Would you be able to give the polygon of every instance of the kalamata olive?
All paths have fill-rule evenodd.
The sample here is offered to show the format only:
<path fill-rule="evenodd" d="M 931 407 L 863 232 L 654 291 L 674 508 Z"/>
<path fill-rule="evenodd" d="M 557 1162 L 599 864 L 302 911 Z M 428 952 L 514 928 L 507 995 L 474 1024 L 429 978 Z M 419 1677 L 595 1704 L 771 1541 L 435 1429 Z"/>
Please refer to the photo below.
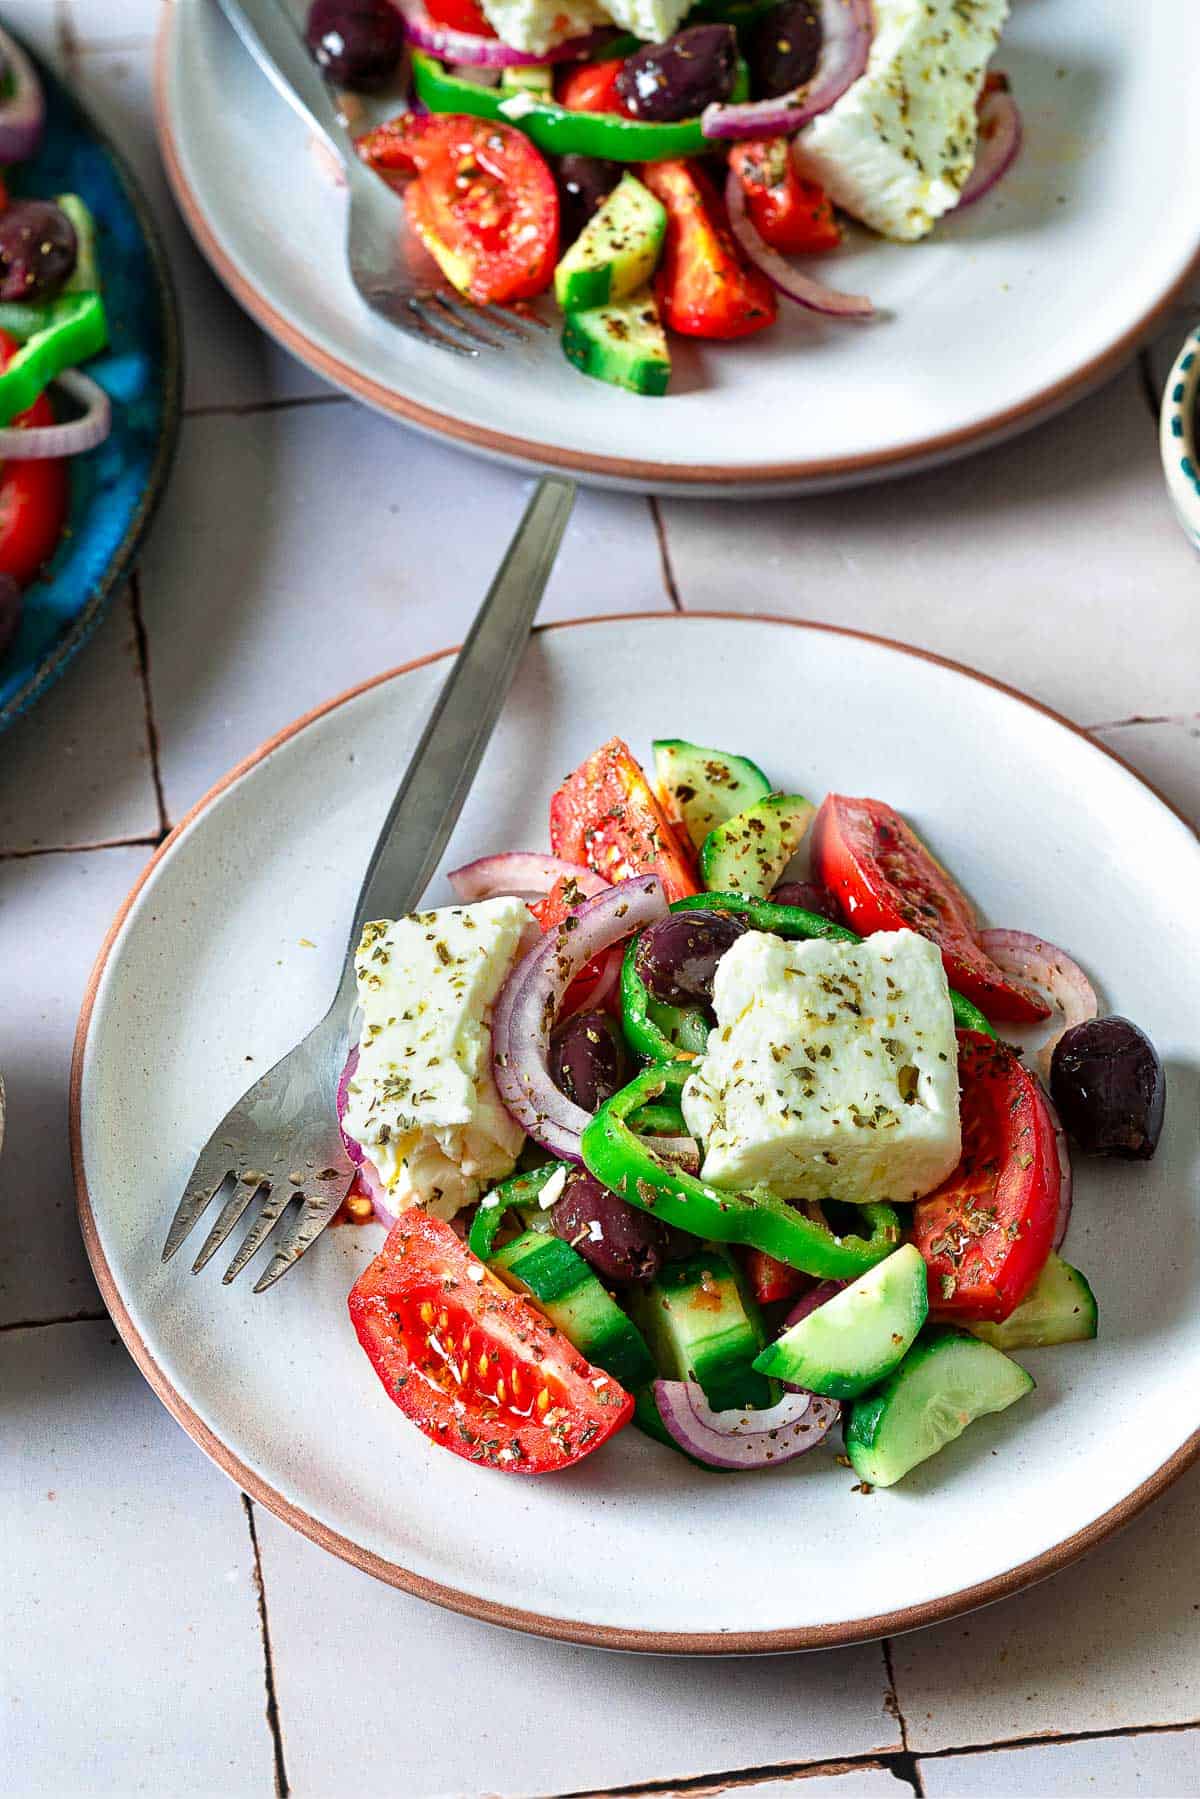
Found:
<path fill-rule="evenodd" d="M 1086 1021 L 1066 1031 L 1056 1046 L 1051 1063 L 1051 1094 L 1067 1131 L 1085 1153 L 1133 1159 L 1149 1159 L 1154 1153 L 1162 1127 L 1165 1107 L 1165 1076 L 1159 1056 L 1149 1038 L 1132 1022 L 1118 1015 Z"/>
<path fill-rule="evenodd" d="M 0 655 L 1 657 L 19 627 L 22 609 L 22 595 L 20 587 L 10 574 L 0 572 Z"/>
<path fill-rule="evenodd" d="M 816 882 L 785 882 L 778 885 L 770 895 L 771 902 L 803 909 L 838 923 L 844 922 L 836 896 L 827 888 Z"/>
<path fill-rule="evenodd" d="M 0 300 L 42 302 L 55 296 L 76 265 L 78 245 L 74 226 L 61 208 L 49 201 L 25 200 L 13 203 L 0 214 Z"/>
<path fill-rule="evenodd" d="M 823 37 L 820 14 L 813 0 L 785 0 L 762 17 L 756 25 L 750 43 L 748 56 L 754 93 L 758 97 L 772 97 L 792 92 L 810 80 L 818 63 Z"/>
<path fill-rule="evenodd" d="M 697 117 L 707 105 L 729 99 L 736 79 L 737 39 L 731 24 L 710 24 L 690 27 L 661 44 L 649 44 L 626 59 L 615 83 L 630 112 L 639 118 L 659 123 Z"/>
<path fill-rule="evenodd" d="M 550 1212 L 554 1234 L 568 1242 L 605 1280 L 618 1284 L 646 1284 L 655 1278 L 664 1260 L 666 1235 L 660 1221 L 630 1205 L 581 1169 L 569 1176 L 563 1193 Z"/>
<path fill-rule="evenodd" d="M 385 86 L 396 70 L 403 47 L 404 33 L 401 17 L 389 0 L 313 0 L 308 15 L 305 36 L 311 55 L 328 81 L 353 91 L 370 92 Z"/>
<path fill-rule="evenodd" d="M 559 159 L 557 171 L 561 202 L 561 233 L 563 243 L 573 242 L 601 203 L 618 183 L 623 173 L 623 165 L 607 160 L 576 154 L 568 154 Z"/>
<path fill-rule="evenodd" d="M 585 1111 L 594 1112 L 629 1080 L 628 1054 L 623 1039 L 612 1017 L 604 1011 L 590 1011 L 578 1014 L 567 1022 L 552 1040 L 550 1063 L 552 1076 L 563 1093 Z"/>
<path fill-rule="evenodd" d="M 705 1004 L 711 999 L 714 974 L 718 961 L 747 927 L 736 914 L 698 910 L 675 913 L 647 928 L 640 939 L 635 960 L 636 970 L 653 998 L 678 1006 Z"/>

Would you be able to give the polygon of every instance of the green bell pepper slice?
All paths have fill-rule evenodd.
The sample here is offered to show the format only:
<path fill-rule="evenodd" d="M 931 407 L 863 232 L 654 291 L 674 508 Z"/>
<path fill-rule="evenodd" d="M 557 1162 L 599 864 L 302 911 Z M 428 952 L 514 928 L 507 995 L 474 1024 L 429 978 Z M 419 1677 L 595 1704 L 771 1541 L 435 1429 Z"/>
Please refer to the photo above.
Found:
<path fill-rule="evenodd" d="M 864 940 L 851 929 L 807 910 L 749 897 L 736 892 L 700 894 L 686 897 L 672 904 L 671 911 L 696 910 L 728 911 L 746 917 L 752 928 L 787 938 L 807 939 L 816 938 L 857 943 Z M 956 990 L 950 988 L 950 1002 L 958 1029 L 979 1032 L 993 1039 L 999 1035 L 981 1010 Z"/>
<path fill-rule="evenodd" d="M 552 1161 L 530 1171 L 514 1175 L 492 1190 L 481 1203 L 473 1219 L 468 1239 L 468 1249 L 481 1260 L 487 1261 L 493 1253 L 494 1241 L 505 1213 L 514 1208 L 534 1204 L 551 1177 L 561 1169 L 569 1170 L 570 1164 L 560 1161 Z"/>
<path fill-rule="evenodd" d="M 639 1135 L 674 1137 L 689 1135 L 681 1110 L 673 1105 L 652 1102 L 642 1107 L 628 1118 L 629 1126 Z"/>
<path fill-rule="evenodd" d="M 635 959 L 641 932 L 628 943 L 622 962 L 621 978 L 622 1024 L 627 1043 L 636 1055 L 652 1063 L 692 1062 L 705 1052 L 709 1027 L 698 1011 L 672 1007 L 653 1000 L 636 970 Z"/>
<path fill-rule="evenodd" d="M 585 1167 L 606 1186 L 633 1205 L 706 1240 L 751 1246 L 818 1278 L 853 1280 L 893 1251 L 901 1240 L 901 1222 L 892 1206 L 876 1202 L 860 1207 L 871 1235 L 841 1237 L 762 1187 L 743 1193 L 719 1189 L 664 1162 L 632 1131 L 627 1120 L 641 1107 L 665 1094 L 677 1104 L 689 1071 L 685 1064 L 659 1064 L 645 1070 L 600 1109 L 583 1133 L 581 1147 Z"/>
<path fill-rule="evenodd" d="M 511 116 L 501 108 L 515 97 L 502 89 L 487 88 L 453 75 L 441 62 L 424 52 L 414 51 L 411 59 L 415 94 L 432 113 L 474 115 L 518 127 L 542 151 L 552 155 L 579 154 L 626 163 L 637 163 L 710 154 L 715 144 L 703 134 L 699 117 L 674 123 L 650 123 L 613 114 L 574 111 L 551 101 L 533 100 Z M 749 80 L 747 66 L 740 60 L 733 100 L 748 98 Z"/>
<path fill-rule="evenodd" d="M 0 326 L 25 339 L 0 376 L 0 425 L 6 425 L 32 405 L 47 386 L 67 369 L 77 365 L 103 349 L 108 339 L 104 305 L 98 292 L 62 296 L 44 306 L 24 306 L 17 302 L 0 312 Z M 13 329 L 18 305 L 23 315 L 19 322 L 24 330 Z"/>

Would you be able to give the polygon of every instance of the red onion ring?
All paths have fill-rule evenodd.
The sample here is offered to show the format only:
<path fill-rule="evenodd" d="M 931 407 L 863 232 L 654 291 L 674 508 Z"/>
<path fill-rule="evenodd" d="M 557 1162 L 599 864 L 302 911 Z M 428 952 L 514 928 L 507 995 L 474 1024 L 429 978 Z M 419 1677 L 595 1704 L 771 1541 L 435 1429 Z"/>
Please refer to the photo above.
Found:
<path fill-rule="evenodd" d="M 1060 1021 L 1034 1055 L 1035 1064 L 1048 1084 L 1053 1050 L 1061 1036 L 1074 1025 L 1096 1017 L 1098 1012 L 1097 997 L 1084 971 L 1058 947 L 1029 933 L 1000 929 L 982 931 L 978 940 L 993 962 L 1004 972 L 1032 987 L 1060 1017 Z"/>
<path fill-rule="evenodd" d="M 357 1169 L 354 1184 L 371 1202 L 377 1218 L 389 1231 L 395 1222 L 395 1216 L 387 1206 L 387 1195 L 375 1166 L 357 1141 L 347 1133 L 344 1123 L 348 1102 L 349 1083 L 358 1066 L 359 1050 L 356 1044 L 351 1050 L 338 1082 L 336 1097 L 336 1109 L 342 1143 L 349 1158 Z"/>
<path fill-rule="evenodd" d="M 33 157 L 40 147 L 45 122 L 45 104 L 40 81 L 28 56 L 9 33 L 0 28 L 0 49 L 12 73 L 14 89 L 11 95 L 0 104 L 0 164 L 6 165 L 25 161 Z"/>
<path fill-rule="evenodd" d="M 1044 1085 L 1038 1081 L 1037 1090 L 1049 1123 L 1054 1133 L 1060 1172 L 1060 1181 L 1057 1212 L 1052 1246 L 1057 1252 L 1065 1239 L 1071 1215 L 1073 1196 L 1073 1176 L 1066 1134 L 1056 1107 Z"/>
<path fill-rule="evenodd" d="M 581 58 L 613 35 L 611 27 L 599 27 L 587 33 L 566 40 L 539 53 L 516 50 L 498 38 L 485 37 L 442 26 L 431 19 L 421 0 L 393 0 L 404 19 L 406 34 L 411 44 L 445 62 L 480 68 L 535 66 Z"/>
<path fill-rule="evenodd" d="M 0 461 L 18 461 L 68 457 L 88 452 L 104 441 L 111 431 L 112 418 L 110 397 L 99 384 L 78 370 L 68 370 L 57 376 L 57 384 L 86 409 L 83 415 L 66 423 L 35 427 L 11 426 L 0 427 Z"/>
<path fill-rule="evenodd" d="M 802 1455 L 820 1443 L 841 1416 L 838 1402 L 798 1389 L 790 1392 L 771 1409 L 712 1411 L 698 1382 L 655 1380 L 654 1395 L 662 1423 L 675 1442 L 692 1458 L 712 1468 L 741 1471 L 779 1465 Z"/>
<path fill-rule="evenodd" d="M 970 206 L 991 190 L 1015 160 L 1024 138 L 1020 111 L 1007 87 L 993 89 L 982 94 L 978 107 L 978 140 L 976 158 L 972 172 L 961 192 L 956 211 Z"/>
<path fill-rule="evenodd" d="M 763 241 L 751 222 L 747 209 L 744 191 L 736 172 L 731 169 L 726 180 L 725 197 L 731 230 L 743 252 L 777 290 L 807 310 L 826 316 L 844 318 L 866 318 L 873 315 L 874 307 L 869 298 L 833 290 L 803 274 Z"/>
<path fill-rule="evenodd" d="M 822 29 L 822 46 L 816 69 L 808 83 L 792 93 L 755 102 L 715 103 L 705 109 L 700 120 L 704 136 L 715 139 L 748 139 L 793 134 L 836 103 L 866 69 L 874 33 L 874 18 L 871 0 L 819 0 Z"/>
<path fill-rule="evenodd" d="M 549 1038 L 565 994 L 584 965 L 615 944 L 668 914 L 660 878 L 649 874 L 609 888 L 574 911 L 570 931 L 561 926 L 549 932 L 515 967 L 501 992 L 492 1017 L 493 1073 L 501 1100 L 516 1122 L 554 1155 L 573 1162 L 580 1162 L 580 1137 L 591 1116 L 567 1098 L 555 1084 L 549 1070 Z M 674 1139 L 662 1139 L 655 1147 L 669 1155 Z"/>
<path fill-rule="evenodd" d="M 464 903 L 472 903 L 497 897 L 514 896 L 529 899 L 543 898 L 560 879 L 574 879 L 584 897 L 590 898 L 604 891 L 609 884 L 588 868 L 548 854 L 514 851 L 480 858 L 449 873 L 448 880 L 457 898 Z"/>

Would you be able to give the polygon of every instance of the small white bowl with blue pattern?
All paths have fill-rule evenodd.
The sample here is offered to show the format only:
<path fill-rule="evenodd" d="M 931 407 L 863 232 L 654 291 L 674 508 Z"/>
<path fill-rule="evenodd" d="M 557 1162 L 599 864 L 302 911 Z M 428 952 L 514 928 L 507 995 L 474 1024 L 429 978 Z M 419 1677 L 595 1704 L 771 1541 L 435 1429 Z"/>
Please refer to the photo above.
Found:
<path fill-rule="evenodd" d="M 1164 390 L 1160 418 L 1160 449 L 1169 492 L 1182 527 L 1196 549 L 1200 551 L 1200 453 L 1197 440 L 1200 409 L 1200 328 L 1199 324 L 1189 334 L 1172 368 Z"/>

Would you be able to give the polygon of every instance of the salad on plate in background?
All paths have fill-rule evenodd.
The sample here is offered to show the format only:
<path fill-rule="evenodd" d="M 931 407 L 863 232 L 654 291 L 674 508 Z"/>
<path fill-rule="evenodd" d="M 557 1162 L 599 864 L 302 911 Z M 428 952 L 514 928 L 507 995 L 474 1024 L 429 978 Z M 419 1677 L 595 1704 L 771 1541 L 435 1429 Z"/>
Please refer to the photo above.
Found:
<path fill-rule="evenodd" d="M 670 337 L 730 341 L 771 328 L 782 300 L 831 320 L 865 321 L 875 313 L 870 297 L 844 292 L 823 275 L 843 241 L 844 216 L 901 243 L 923 239 L 947 215 L 990 190 L 1020 148 L 1020 117 L 1004 76 L 988 69 L 1008 11 L 1008 0 L 401 0 L 399 0 L 313 0 L 305 28 L 311 52 L 333 84 L 367 94 L 394 83 L 408 41 L 409 108 L 360 134 L 358 152 L 384 178 L 402 188 L 409 222 L 452 286 L 478 304 L 527 302 L 550 289 L 561 311 L 563 352 L 582 372 L 639 394 L 664 394 L 671 376 Z"/>
<path fill-rule="evenodd" d="M 831 792 L 820 806 L 774 787 L 754 761 L 672 738 L 654 743 L 654 782 L 615 736 L 566 779 L 550 799 L 550 850 L 492 854 L 451 874 L 457 905 L 366 924 L 356 956 L 359 1031 L 338 1087 L 339 1123 L 357 1174 L 349 1215 L 386 1224 L 389 1237 L 349 1295 L 354 1329 L 391 1399 L 433 1442 L 495 1470 L 538 1474 L 575 1464 L 629 1424 L 706 1469 L 759 1470 L 804 1457 L 840 1430 L 861 1491 L 892 1485 L 986 1414 L 1008 1409 L 1035 1384 L 1013 1352 L 1094 1338 L 1099 1314 L 1089 1280 L 1062 1255 L 1072 1207 L 1071 1152 L 1141 1159 L 1154 1155 L 1165 1112 L 1164 1072 L 1150 1039 L 1130 1020 L 1102 1016 L 1089 978 L 1065 952 L 1025 931 L 983 928 L 964 891 L 890 803 Z"/>

